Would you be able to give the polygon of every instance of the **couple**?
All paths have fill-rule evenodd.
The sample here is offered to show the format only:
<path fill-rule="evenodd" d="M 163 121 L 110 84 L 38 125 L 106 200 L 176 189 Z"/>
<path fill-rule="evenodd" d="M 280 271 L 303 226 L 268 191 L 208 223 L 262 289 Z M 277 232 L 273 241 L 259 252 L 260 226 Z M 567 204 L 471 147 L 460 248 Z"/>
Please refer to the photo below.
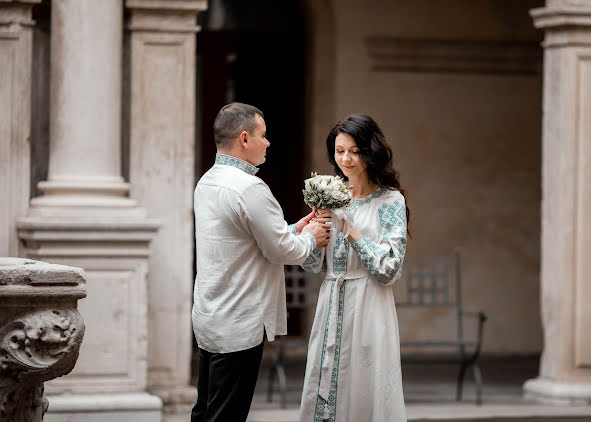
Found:
<path fill-rule="evenodd" d="M 213 167 L 200 179 L 195 191 L 197 270 L 192 318 L 199 356 L 198 399 L 191 416 L 191 422 L 241 422 L 246 420 L 254 391 L 263 349 L 264 332 L 270 342 L 277 335 L 286 335 L 286 312 L 283 264 L 298 264 L 310 271 L 326 271 L 326 277 L 321 287 L 310 340 L 300 415 L 300 421 L 363 422 L 406 421 L 401 381 L 398 326 L 391 285 L 400 277 L 405 250 L 409 212 L 392 161 L 392 152 L 377 124 L 368 116 L 357 114 L 338 122 L 327 137 L 327 152 L 336 173 L 353 185 L 351 202 L 348 208 L 354 219 L 347 238 L 340 232 L 328 248 L 331 211 L 315 210 L 290 227 L 284 220 L 282 210 L 265 183 L 255 176 L 258 166 L 264 163 L 268 142 L 263 113 L 255 107 L 234 102 L 220 109 L 214 124 L 214 135 L 218 153 Z"/>

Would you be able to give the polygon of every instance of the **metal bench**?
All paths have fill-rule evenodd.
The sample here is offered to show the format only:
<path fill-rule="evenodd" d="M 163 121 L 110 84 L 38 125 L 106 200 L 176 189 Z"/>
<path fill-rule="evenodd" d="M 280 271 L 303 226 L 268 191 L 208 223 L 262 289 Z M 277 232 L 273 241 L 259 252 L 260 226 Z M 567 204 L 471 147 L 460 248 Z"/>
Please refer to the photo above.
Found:
<path fill-rule="evenodd" d="M 402 278 L 394 286 L 395 301 L 400 317 L 402 364 L 460 364 L 457 380 L 456 401 L 462 400 L 462 390 L 465 373 L 468 368 L 472 369 L 476 387 L 476 402 L 479 406 L 482 402 L 482 375 L 477 362 L 481 349 L 484 323 L 488 317 L 482 312 L 469 312 L 463 309 L 460 256 L 457 252 L 454 256 L 424 259 L 416 258 L 405 258 Z M 420 332 L 412 332 L 413 341 L 406 340 L 410 326 L 414 326 L 415 321 L 433 320 L 434 316 L 438 318 L 437 322 L 445 334 L 439 339 L 428 338 L 420 339 Z M 466 317 L 476 318 L 472 333 L 466 334 Z M 429 355 L 424 352 L 438 350 L 439 354 Z M 442 354 L 441 349 L 447 349 L 448 353 Z M 431 322 L 430 327 L 437 325 Z"/>
<path fill-rule="evenodd" d="M 299 336 L 288 335 L 278 337 L 275 341 L 268 343 L 272 363 L 268 374 L 267 393 L 267 401 L 272 402 L 274 380 L 277 376 L 281 400 L 281 408 L 286 408 L 287 402 L 287 379 L 285 371 L 286 365 L 305 362 L 309 338 L 311 324 L 303 324 L 303 334 Z M 315 274 L 304 270 L 299 266 L 287 265 L 285 269 L 286 285 L 286 297 L 288 326 L 290 321 L 290 315 L 293 319 L 295 313 L 307 313 L 316 308 L 317 297 L 323 274 Z M 285 353 L 287 349 L 299 349 L 304 351 L 301 359 L 286 358 Z M 302 319 L 307 320 L 308 315 L 301 315 Z M 312 313 L 309 318 L 314 318 Z"/>

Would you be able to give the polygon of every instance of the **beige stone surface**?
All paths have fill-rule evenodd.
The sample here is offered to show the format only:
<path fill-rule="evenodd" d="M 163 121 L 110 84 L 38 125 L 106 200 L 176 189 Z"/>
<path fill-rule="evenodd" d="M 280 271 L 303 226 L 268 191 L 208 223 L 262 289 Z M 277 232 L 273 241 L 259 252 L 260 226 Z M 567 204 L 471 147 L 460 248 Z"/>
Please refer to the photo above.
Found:
<path fill-rule="evenodd" d="M 206 8 L 205 1 L 186 1 L 166 2 L 134 0 L 125 2 L 131 16 L 126 24 L 130 31 L 129 52 L 130 97 L 129 102 L 129 139 L 131 196 L 153 216 L 159 219 L 162 224 L 157 237 L 153 241 L 149 264 L 148 386 L 150 391 L 160 396 L 168 410 L 186 408 L 193 405 L 196 399 L 196 390 L 189 383 L 192 348 L 191 312 L 193 276 L 193 212 L 192 193 L 194 188 L 195 74 L 195 37 L 197 12 Z"/>
<path fill-rule="evenodd" d="M 97 217 L 97 222 L 84 224 L 57 223 L 41 219 L 28 218 L 20 221 L 19 237 L 24 241 L 26 256 L 61 264 L 74 265 L 85 269 L 89 299 L 80 305 L 80 311 L 86 322 L 88 341 L 83 344 L 77 366 L 69 376 L 46 384 L 49 394 L 75 393 L 79 394 L 125 392 L 140 392 L 146 389 L 147 361 L 147 297 L 146 286 L 147 258 L 149 254 L 149 243 L 158 227 L 156 223 L 148 221 L 137 222 L 121 221 L 107 225 Z"/>
<path fill-rule="evenodd" d="M 16 233 L 16 219 L 25 213 L 28 207 L 30 170 L 30 149 L 28 141 L 30 133 L 31 85 L 31 65 L 33 49 L 32 42 L 32 28 L 31 7 L 40 1 L 4 1 L 0 7 L 0 77 L 0 189 L 3 199 L 0 208 L 0 256 L 17 256 L 19 252 L 19 245 Z"/>

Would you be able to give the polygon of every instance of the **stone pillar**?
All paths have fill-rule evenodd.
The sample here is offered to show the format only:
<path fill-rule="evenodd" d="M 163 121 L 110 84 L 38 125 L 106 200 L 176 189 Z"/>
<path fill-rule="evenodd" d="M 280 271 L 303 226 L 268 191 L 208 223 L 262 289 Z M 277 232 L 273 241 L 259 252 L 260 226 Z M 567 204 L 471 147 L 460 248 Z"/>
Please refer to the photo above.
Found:
<path fill-rule="evenodd" d="M 45 194 L 32 200 L 31 205 L 45 214 L 63 214 L 66 209 L 75 213 L 83 207 L 112 207 L 118 211 L 122 208 L 136 209 L 136 203 L 126 197 L 129 189 L 121 176 L 120 141 L 121 131 L 122 29 L 122 9 L 118 0 L 94 1 L 58 0 L 51 3 L 51 78 L 50 123 L 50 155 L 48 180 L 40 183 L 38 187 Z"/>
<path fill-rule="evenodd" d="M 0 258 L 0 301 L 2 305 L 0 316 L 0 422 L 41 422 L 48 405 L 47 399 L 43 395 L 43 382 L 69 373 L 74 368 L 85 329 L 83 320 L 77 309 L 77 301 L 86 296 L 84 271 L 81 269 L 16 258 Z"/>
<path fill-rule="evenodd" d="M 158 236 L 152 243 L 149 280 L 148 390 L 162 398 L 166 411 L 181 411 L 193 405 L 196 399 L 196 389 L 189 386 L 192 345 L 191 313 L 193 276 L 193 210 L 195 121 L 195 50 L 196 14 L 206 8 L 206 0 L 125 0 L 128 12 L 130 100 L 129 107 L 129 145 L 131 194 L 150 214 L 162 222 Z"/>
<path fill-rule="evenodd" d="M 30 133 L 32 36 L 32 27 L 34 23 L 31 17 L 31 8 L 42 0 L 8 0 L 0 3 L 0 74 L 0 189 L 4 201 L 0 207 L 0 256 L 19 256 L 19 244 L 16 227 L 16 219 L 25 214 L 29 205 L 30 153 L 29 139 Z"/>
<path fill-rule="evenodd" d="M 526 383 L 524 387 L 526 395 L 546 401 L 573 403 L 591 403 L 591 337 L 589 333 L 591 321 L 591 210 L 591 3 L 586 0 L 548 0 L 545 7 L 530 11 L 536 27 L 545 29 L 544 54 L 543 146 L 542 226 L 541 306 L 544 335 L 544 344 L 539 377 Z"/>
<path fill-rule="evenodd" d="M 93 421 L 108 420 L 160 421 L 162 404 L 159 398 L 147 393 L 147 284 L 149 245 L 158 227 L 157 222 L 147 219 L 145 211 L 128 197 L 129 187 L 121 176 L 121 101 L 123 6 L 119 0 L 52 0 L 51 5 L 50 158 L 48 180 L 38 184 L 43 196 L 32 199 L 27 216 L 19 221 L 19 235 L 25 246 L 25 254 L 32 258 L 85 268 L 89 298 L 79 309 L 86 319 L 87 339 L 81 349 L 77 367 L 66 377 L 47 383 L 46 388 L 52 402 L 45 420 L 86 420 L 86 413 L 93 413 Z"/>

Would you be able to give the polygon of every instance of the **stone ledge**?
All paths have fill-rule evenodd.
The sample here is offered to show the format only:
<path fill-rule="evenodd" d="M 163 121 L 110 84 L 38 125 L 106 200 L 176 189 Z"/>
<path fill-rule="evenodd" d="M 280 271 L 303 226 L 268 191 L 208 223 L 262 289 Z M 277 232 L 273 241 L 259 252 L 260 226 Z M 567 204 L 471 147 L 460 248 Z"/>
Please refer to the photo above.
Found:
<path fill-rule="evenodd" d="M 126 0 L 125 7 L 132 9 L 142 9 L 163 10 L 178 11 L 199 12 L 207 9 L 207 0 Z"/>
<path fill-rule="evenodd" d="M 17 285 L 22 286 L 26 285 L 37 286 L 62 286 L 66 285 L 70 286 L 83 285 L 86 283 L 84 269 L 54 264 L 50 264 L 45 262 L 19 258 L 8 258 L 0 257 L 0 286 L 5 285 Z"/>
<path fill-rule="evenodd" d="M 142 411 L 156 411 L 160 412 L 162 405 L 161 399 L 156 396 L 146 393 L 131 393 L 129 394 L 109 394 L 75 395 L 48 395 L 49 405 L 48 414 L 55 413 L 96 412 L 129 411 L 141 410 Z"/>
<path fill-rule="evenodd" d="M 542 50 L 538 43 L 518 43 L 497 41 L 447 40 L 383 37 L 368 37 L 365 42 L 368 54 L 371 60 L 372 71 L 401 72 L 468 73 L 466 74 L 540 74 L 542 67 Z"/>

